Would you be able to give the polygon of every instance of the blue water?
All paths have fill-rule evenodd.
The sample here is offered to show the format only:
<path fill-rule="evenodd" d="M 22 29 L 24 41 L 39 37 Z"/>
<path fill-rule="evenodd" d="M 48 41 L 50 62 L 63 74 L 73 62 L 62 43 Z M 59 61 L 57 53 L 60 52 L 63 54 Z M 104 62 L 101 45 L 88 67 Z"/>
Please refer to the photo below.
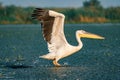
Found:
<path fill-rule="evenodd" d="M 105 40 L 81 39 L 84 45 L 82 49 L 78 52 L 66 58 L 60 60 L 59 63 L 66 66 L 60 67 L 54 67 L 52 63 L 52 61 L 41 59 L 39 59 L 39 56 L 48 53 L 46 42 L 44 40 L 42 36 L 41 29 L 40 25 L 0 25 L 0 79 L 9 80 L 7 79 L 14 80 L 120 80 L 120 29 L 120 24 L 66 24 L 65 27 L 65 34 L 68 41 L 71 45 L 77 45 L 77 43 L 75 37 L 75 31 L 78 30 L 82 30 L 80 29 L 93 33 L 98 34 L 105 37 Z"/>

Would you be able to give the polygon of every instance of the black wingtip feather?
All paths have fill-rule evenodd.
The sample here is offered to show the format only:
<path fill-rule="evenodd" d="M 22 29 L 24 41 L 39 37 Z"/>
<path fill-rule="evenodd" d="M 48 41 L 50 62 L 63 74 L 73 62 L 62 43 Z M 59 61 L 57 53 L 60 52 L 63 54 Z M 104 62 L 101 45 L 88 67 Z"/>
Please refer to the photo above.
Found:
<path fill-rule="evenodd" d="M 35 10 L 44 10 L 46 9 L 39 8 L 35 8 Z"/>
<path fill-rule="evenodd" d="M 48 15 L 48 10 L 47 10 L 40 8 L 35 8 L 35 9 L 32 14 L 32 16 L 31 14 L 32 19 L 36 19 L 40 20 L 46 18 L 44 17 Z"/>

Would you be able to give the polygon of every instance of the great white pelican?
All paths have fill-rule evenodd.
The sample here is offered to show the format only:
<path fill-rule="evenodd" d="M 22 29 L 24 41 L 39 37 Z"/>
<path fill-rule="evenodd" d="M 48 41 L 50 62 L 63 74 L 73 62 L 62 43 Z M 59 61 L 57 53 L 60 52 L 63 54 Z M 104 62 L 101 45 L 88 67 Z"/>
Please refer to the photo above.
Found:
<path fill-rule="evenodd" d="M 61 59 L 68 56 L 73 54 L 81 49 L 83 45 L 82 40 L 81 42 L 80 38 L 87 38 L 100 39 L 104 39 L 104 37 L 94 34 L 87 32 L 83 30 L 77 30 L 76 33 L 76 39 L 78 43 L 78 45 L 77 46 L 73 46 L 68 43 L 65 37 L 64 32 L 64 21 L 65 17 L 64 14 L 56 12 L 52 10 L 43 9 L 39 8 L 37 8 L 33 11 L 32 18 L 35 19 L 36 19 L 40 21 L 41 23 L 43 35 L 44 38 L 47 42 L 49 53 L 44 55 L 40 56 L 40 58 L 48 59 L 49 60 L 53 60 L 53 64 L 56 66 L 62 66 L 57 62 Z"/>

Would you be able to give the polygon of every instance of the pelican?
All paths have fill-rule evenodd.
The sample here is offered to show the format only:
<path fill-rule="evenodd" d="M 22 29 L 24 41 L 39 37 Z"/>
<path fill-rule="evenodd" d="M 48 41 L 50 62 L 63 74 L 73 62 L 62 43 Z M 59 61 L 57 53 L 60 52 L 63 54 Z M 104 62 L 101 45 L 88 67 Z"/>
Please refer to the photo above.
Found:
<path fill-rule="evenodd" d="M 64 32 L 64 21 L 65 17 L 64 14 L 51 10 L 44 9 L 38 8 L 37 8 L 33 11 L 32 18 L 35 19 L 36 19 L 40 21 L 41 23 L 43 36 L 46 42 L 47 42 L 49 53 L 44 55 L 40 56 L 40 58 L 48 59 L 49 60 L 53 60 L 53 64 L 56 66 L 61 66 L 58 62 L 59 60 L 63 58 L 71 55 L 78 51 L 82 48 L 83 44 L 81 40 L 79 39 L 82 38 L 87 38 L 100 39 L 104 39 L 104 37 L 91 33 L 87 32 L 83 30 L 77 30 L 76 33 L 76 39 L 78 43 L 78 45 L 77 46 L 73 46 L 68 43 L 65 37 Z"/>

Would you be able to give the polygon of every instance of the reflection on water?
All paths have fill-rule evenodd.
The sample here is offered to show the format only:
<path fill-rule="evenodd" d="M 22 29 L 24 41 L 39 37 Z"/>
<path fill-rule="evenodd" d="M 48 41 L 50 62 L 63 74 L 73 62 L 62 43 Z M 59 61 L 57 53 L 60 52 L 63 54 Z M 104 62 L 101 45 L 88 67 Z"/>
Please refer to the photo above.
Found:
<path fill-rule="evenodd" d="M 40 28 L 41 29 L 39 25 L 0 25 L 0 79 L 7 80 L 9 79 L 14 80 L 120 80 L 120 75 L 119 77 L 120 71 L 120 52 L 119 54 L 120 46 L 120 24 L 72 24 L 73 25 L 69 24 L 65 25 L 65 34 L 67 39 L 69 43 L 73 45 L 77 45 L 75 37 L 75 31 L 81 29 L 85 30 L 89 32 L 95 33 L 105 37 L 105 40 L 82 39 L 84 45 L 81 51 L 80 51 L 73 55 L 66 58 L 60 60 L 59 63 L 65 66 L 61 67 L 54 67 L 52 63 L 52 61 L 41 59 L 40 60 L 38 56 L 48 53 L 47 48 L 47 46 L 43 38 L 41 32 Z"/>

